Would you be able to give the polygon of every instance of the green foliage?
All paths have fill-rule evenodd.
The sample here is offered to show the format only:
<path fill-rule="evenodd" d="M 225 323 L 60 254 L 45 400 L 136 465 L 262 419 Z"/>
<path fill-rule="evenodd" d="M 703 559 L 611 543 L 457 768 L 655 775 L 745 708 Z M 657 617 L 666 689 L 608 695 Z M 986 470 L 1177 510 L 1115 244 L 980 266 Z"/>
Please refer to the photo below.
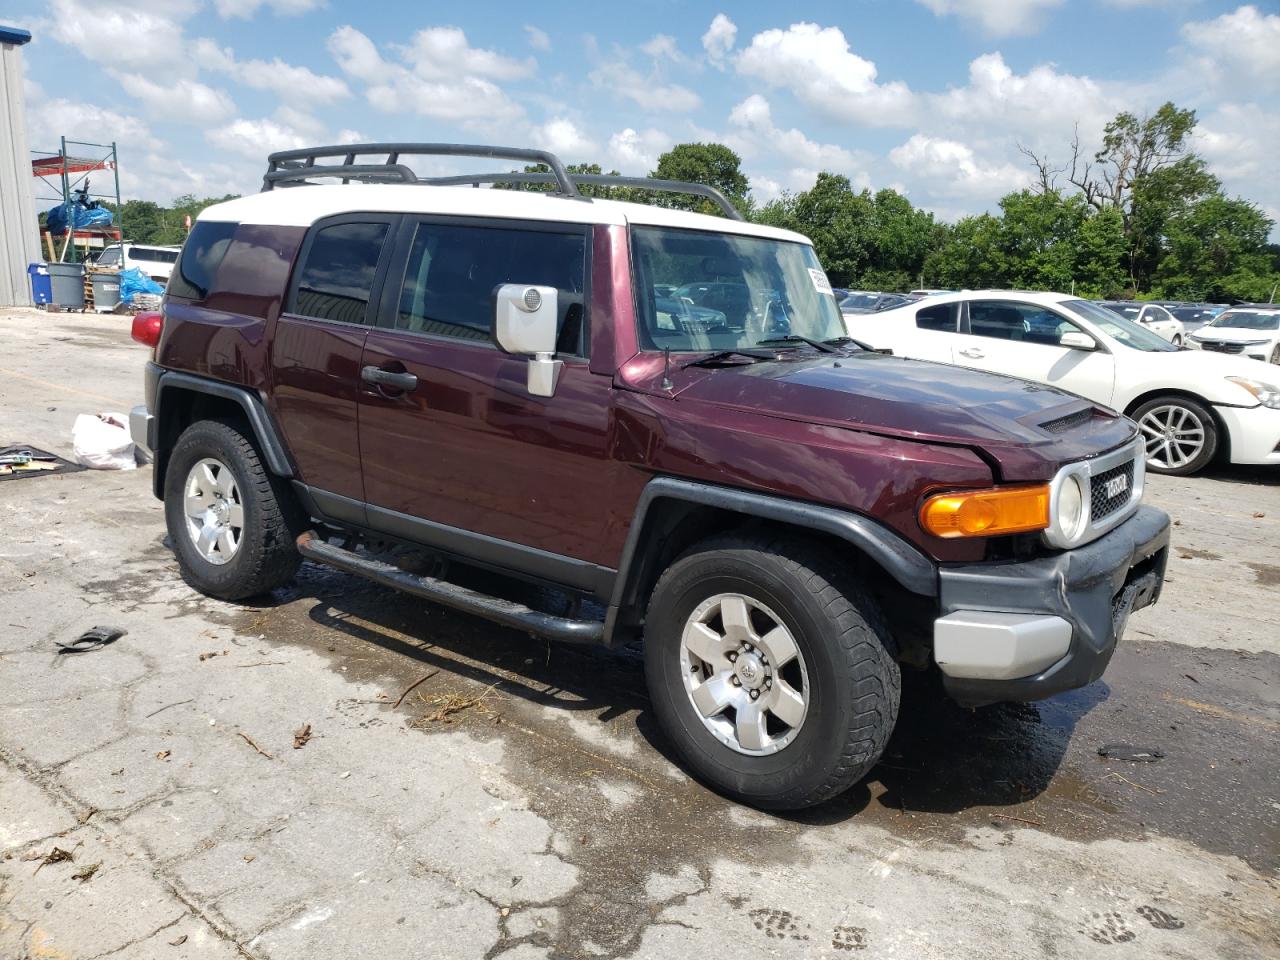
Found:
<path fill-rule="evenodd" d="M 1273 223 L 1256 206 L 1242 199 L 1229 199 L 1218 192 L 1170 216 L 1165 226 L 1165 252 L 1155 273 L 1153 289 L 1159 296 L 1172 299 L 1217 300 L 1236 298 L 1246 300 L 1267 300 L 1279 277 L 1266 239 Z"/>
<path fill-rule="evenodd" d="M 223 197 L 198 199 L 191 195 L 177 197 L 171 207 L 163 207 L 151 201 L 131 200 L 124 202 L 116 213 L 116 224 L 122 225 L 125 239 L 142 243 L 177 245 L 183 243 L 186 237 L 185 218 L 189 214 L 193 221 L 207 206 L 237 198 L 232 194 Z"/>
<path fill-rule="evenodd" d="M 723 144 L 713 143 L 680 143 L 660 156 L 655 170 L 650 173 L 651 177 L 704 184 L 714 187 L 726 196 L 744 214 L 750 212 L 749 181 L 741 171 L 741 160 L 733 150 Z M 664 206 L 719 215 L 719 207 L 707 199 L 678 194 L 663 193 L 653 195 L 652 202 Z"/>

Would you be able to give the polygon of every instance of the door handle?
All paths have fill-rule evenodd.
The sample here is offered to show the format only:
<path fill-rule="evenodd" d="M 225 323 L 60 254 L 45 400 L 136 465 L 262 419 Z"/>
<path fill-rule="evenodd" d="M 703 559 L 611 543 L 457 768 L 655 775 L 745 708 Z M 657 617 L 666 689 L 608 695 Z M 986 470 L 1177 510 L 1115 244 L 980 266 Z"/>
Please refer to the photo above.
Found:
<path fill-rule="evenodd" d="M 959 355 L 971 359 L 979 359 L 984 358 L 984 354 L 979 348 L 968 348 L 958 351 Z"/>
<path fill-rule="evenodd" d="M 418 377 L 410 373 L 401 373 L 381 369 L 375 366 L 370 365 L 362 368 L 362 380 L 367 383 L 408 392 L 413 391 L 418 385 Z"/>

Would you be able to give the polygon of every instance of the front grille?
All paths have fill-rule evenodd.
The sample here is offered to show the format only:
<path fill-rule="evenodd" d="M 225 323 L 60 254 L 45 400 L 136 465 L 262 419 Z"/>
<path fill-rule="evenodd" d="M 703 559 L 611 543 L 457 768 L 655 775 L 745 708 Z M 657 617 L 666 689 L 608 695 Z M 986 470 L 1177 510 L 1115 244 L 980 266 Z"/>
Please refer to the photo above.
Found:
<path fill-rule="evenodd" d="M 1240 354 L 1244 352 L 1244 344 L 1210 341 L 1201 341 L 1202 349 L 1208 351 L 1232 354 Z"/>
<path fill-rule="evenodd" d="M 1125 463 L 1094 476 L 1090 477 L 1091 522 L 1095 524 L 1128 504 L 1133 497 L 1134 471 L 1134 461 L 1130 460 Z"/>
<path fill-rule="evenodd" d="M 1093 417 L 1093 408 L 1087 408 L 1053 420 L 1042 423 L 1041 428 L 1050 434 L 1061 434 L 1085 423 Z"/>

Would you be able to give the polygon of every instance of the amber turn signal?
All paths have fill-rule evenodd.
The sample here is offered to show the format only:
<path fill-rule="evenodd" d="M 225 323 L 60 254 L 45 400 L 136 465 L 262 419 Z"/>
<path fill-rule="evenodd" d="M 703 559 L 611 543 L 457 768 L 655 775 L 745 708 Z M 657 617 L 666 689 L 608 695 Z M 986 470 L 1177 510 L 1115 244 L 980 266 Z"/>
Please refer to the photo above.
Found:
<path fill-rule="evenodd" d="M 1003 535 L 1045 529 L 1050 525 L 1050 489 L 1048 485 L 1039 485 L 958 492 L 933 496 L 926 501 L 920 511 L 920 521 L 925 530 L 938 537 L 947 538 Z"/>

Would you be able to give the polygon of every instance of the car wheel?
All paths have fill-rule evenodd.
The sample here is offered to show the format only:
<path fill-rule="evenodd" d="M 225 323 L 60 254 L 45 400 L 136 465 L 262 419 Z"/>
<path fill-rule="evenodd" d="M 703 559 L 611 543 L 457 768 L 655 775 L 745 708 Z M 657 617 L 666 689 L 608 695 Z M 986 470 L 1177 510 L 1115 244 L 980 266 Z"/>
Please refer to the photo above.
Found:
<path fill-rule="evenodd" d="M 167 528 L 185 580 L 199 591 L 215 598 L 234 601 L 265 593 L 288 582 L 302 562 L 293 538 L 303 529 L 303 517 L 285 483 L 265 470 L 254 444 L 235 425 L 219 421 L 198 421 L 183 432 L 173 449 L 166 472 L 164 498 Z"/>
<path fill-rule="evenodd" d="M 658 722 L 692 772 L 715 789 L 735 799 L 765 809 L 797 809 L 834 797 L 860 780 L 881 756 L 898 715 L 901 679 L 884 623 L 873 599 L 820 549 L 800 539 L 762 536 L 713 539 L 684 554 L 664 572 L 653 591 L 646 619 L 644 648 L 647 684 Z"/>
<path fill-rule="evenodd" d="M 1175 334 L 1171 342 L 1175 347 L 1181 347 L 1183 344 L 1183 338 L 1179 335 Z"/>
<path fill-rule="evenodd" d="M 1154 472 L 1175 475 L 1195 474 L 1212 460 L 1218 445 L 1218 432 L 1216 421 L 1203 404 L 1185 397 L 1169 395 L 1152 399 L 1138 407 L 1131 415 L 1138 424 L 1145 444 L 1147 468 Z"/>
<path fill-rule="evenodd" d="M 1270 356 L 1270 363 L 1280 365 L 1280 342 L 1273 349 Z"/>

